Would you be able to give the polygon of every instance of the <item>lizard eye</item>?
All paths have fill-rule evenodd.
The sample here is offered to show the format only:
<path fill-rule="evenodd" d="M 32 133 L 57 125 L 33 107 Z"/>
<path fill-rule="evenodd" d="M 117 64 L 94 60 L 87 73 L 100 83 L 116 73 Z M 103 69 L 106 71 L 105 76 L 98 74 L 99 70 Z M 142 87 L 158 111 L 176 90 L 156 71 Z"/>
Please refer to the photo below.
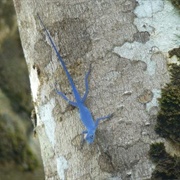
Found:
<path fill-rule="evenodd" d="M 91 135 L 90 138 L 93 139 L 93 135 Z"/>

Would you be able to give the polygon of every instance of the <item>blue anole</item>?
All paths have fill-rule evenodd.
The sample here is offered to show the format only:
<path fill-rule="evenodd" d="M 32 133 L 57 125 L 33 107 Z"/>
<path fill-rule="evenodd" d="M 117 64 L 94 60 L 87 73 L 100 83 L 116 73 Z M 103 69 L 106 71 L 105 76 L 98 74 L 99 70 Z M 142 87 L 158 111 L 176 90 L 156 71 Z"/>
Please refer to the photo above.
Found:
<path fill-rule="evenodd" d="M 64 62 L 57 49 L 54 42 L 53 41 L 50 34 L 42 21 L 39 15 L 40 14 L 37 14 L 38 18 L 40 21 L 52 46 L 66 74 L 70 84 L 75 100 L 75 102 L 72 101 L 67 98 L 65 94 L 60 91 L 59 92 L 56 88 L 56 92 L 66 101 L 73 106 L 77 107 L 79 111 L 80 117 L 82 122 L 86 128 L 86 130 L 81 133 L 85 135 L 85 138 L 86 142 L 90 144 L 93 143 L 95 137 L 95 133 L 98 126 L 100 120 L 103 120 L 111 117 L 113 115 L 111 114 L 107 116 L 98 118 L 94 121 L 92 115 L 90 111 L 86 106 L 85 104 L 84 104 L 87 97 L 89 88 L 88 85 L 88 79 L 91 69 L 91 67 L 85 77 L 85 93 L 83 97 L 81 97 L 74 83 L 72 78 L 67 69 Z"/>

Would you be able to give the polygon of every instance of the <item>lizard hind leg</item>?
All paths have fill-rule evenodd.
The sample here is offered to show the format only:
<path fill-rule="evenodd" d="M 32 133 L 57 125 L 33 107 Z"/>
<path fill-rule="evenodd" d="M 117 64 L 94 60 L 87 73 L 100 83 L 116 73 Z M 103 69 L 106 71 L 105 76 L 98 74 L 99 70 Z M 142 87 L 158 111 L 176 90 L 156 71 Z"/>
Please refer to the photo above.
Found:
<path fill-rule="evenodd" d="M 67 98 L 65 94 L 60 91 L 57 90 L 56 83 L 55 86 L 56 88 L 55 89 L 57 94 L 61 96 L 64 100 L 68 102 L 68 104 L 72 105 L 73 106 L 77 107 L 77 103 L 72 101 Z"/>

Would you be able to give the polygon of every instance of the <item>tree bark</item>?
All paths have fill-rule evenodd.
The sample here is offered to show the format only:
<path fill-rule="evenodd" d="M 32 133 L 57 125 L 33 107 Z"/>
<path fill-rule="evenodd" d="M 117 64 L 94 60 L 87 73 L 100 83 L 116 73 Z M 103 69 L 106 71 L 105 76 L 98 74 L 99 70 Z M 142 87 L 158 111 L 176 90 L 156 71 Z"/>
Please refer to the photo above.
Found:
<path fill-rule="evenodd" d="M 41 151 L 46 179 L 121 179 L 145 179 L 150 178 L 154 167 L 148 157 L 149 145 L 153 142 L 159 139 L 154 131 L 155 118 L 158 111 L 158 107 L 157 98 L 160 97 L 160 91 L 164 84 L 169 81 L 169 76 L 167 70 L 168 51 L 177 46 L 174 40 L 175 34 L 178 33 L 178 26 L 179 18 L 175 13 L 170 3 L 162 0 L 156 1 L 148 1 L 138 0 L 137 4 L 135 0 L 101 0 L 89 1 L 81 0 L 37 1 L 15 0 L 14 1 L 22 44 L 29 72 L 33 100 L 37 118 L 37 125 L 36 129 L 41 147 Z M 80 144 L 81 134 L 84 128 L 80 121 L 77 109 L 72 108 L 60 97 L 55 92 L 55 82 L 57 82 L 59 88 L 69 97 L 73 99 L 70 86 L 62 68 L 55 54 L 50 45 L 37 18 L 37 13 L 39 13 L 59 49 L 69 71 L 72 76 L 79 91 L 83 94 L 84 90 L 84 75 L 87 71 L 90 63 L 93 68 L 89 79 L 90 87 L 90 91 L 86 102 L 87 106 L 92 112 L 95 118 L 113 113 L 115 114 L 111 119 L 100 123 L 96 136 L 95 142 L 91 145 L 85 144 L 82 150 L 79 148 Z"/>

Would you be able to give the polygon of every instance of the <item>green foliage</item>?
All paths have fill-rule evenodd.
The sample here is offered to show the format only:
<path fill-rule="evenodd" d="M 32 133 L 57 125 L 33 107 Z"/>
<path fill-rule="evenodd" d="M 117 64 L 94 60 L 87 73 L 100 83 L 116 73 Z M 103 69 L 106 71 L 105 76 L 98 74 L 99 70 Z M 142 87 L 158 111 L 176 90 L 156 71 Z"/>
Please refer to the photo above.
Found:
<path fill-rule="evenodd" d="M 156 133 L 160 135 L 160 136 L 168 139 L 178 146 L 180 145 L 180 90 L 180 65 L 176 64 L 170 64 L 169 66 L 170 68 L 171 80 L 162 90 L 161 98 L 159 98 L 159 101 L 160 111 L 158 112 L 157 121 L 155 128 Z M 164 144 L 162 143 L 155 143 L 151 145 L 149 153 L 150 157 L 155 164 L 156 162 L 156 167 L 153 173 L 152 174 L 152 178 L 150 179 L 158 179 L 162 180 L 167 179 L 173 180 L 171 179 L 178 179 L 180 176 L 180 157 L 173 156 L 175 157 L 170 156 L 165 150 Z M 180 61 L 180 47 L 169 51 L 169 56 L 171 57 L 175 55 Z"/>
<path fill-rule="evenodd" d="M 162 96 L 159 101 L 160 105 L 160 110 L 157 117 L 157 123 L 155 129 L 156 133 L 165 138 L 167 138 L 173 141 L 173 142 L 180 143 L 180 110 L 180 87 L 177 85 L 168 84 L 163 90 L 162 88 Z"/>
<path fill-rule="evenodd" d="M 11 104 L 15 111 L 17 112 L 30 114 L 32 107 L 30 92 L 28 75 L 27 66 L 25 62 L 23 54 L 19 36 L 15 17 L 15 13 L 12 1 L 0 1 L 0 30 L 1 28 L 0 37 L 0 77 L 1 81 L 0 82 L 0 86 L 3 91 L 11 100 Z"/>
<path fill-rule="evenodd" d="M 179 179 L 180 175 L 180 158 L 175 156 L 173 157 L 166 153 L 165 148 L 163 143 L 155 143 L 150 146 L 150 148 L 149 155 L 153 162 L 154 162 L 157 164 L 155 169 L 152 175 L 151 179 L 168 180 L 166 179 L 170 180 Z"/>
<path fill-rule="evenodd" d="M 0 66 L 0 78 L 1 76 L 0 86 L 3 91 L 11 100 L 11 104 L 13 108 L 16 112 L 25 112 L 29 114 L 32 108 L 30 92 L 29 83 L 29 81 L 27 69 L 25 61 L 23 58 L 22 50 L 20 46 L 20 40 L 17 36 L 17 32 L 12 36 L 6 37 L 1 45 L 0 57 L 1 61 Z"/>
<path fill-rule="evenodd" d="M 0 12 L 0 20 L 3 16 L 4 21 L 5 19 L 6 25 L 8 25 L 11 29 L 14 22 L 14 20 L 12 14 L 15 14 L 14 11 L 13 3 L 10 1 L 5 1 L 1 0 L 0 3 L 0 9 L 2 9 Z M 0 26 L 2 29 L 3 23 L 3 21 L 0 21 Z"/>
<path fill-rule="evenodd" d="M 22 130 L 18 124 L 16 120 L 16 123 L 12 118 L 12 117 L 6 114 L 0 114 L 0 135 L 1 139 L 0 144 L 0 164 L 13 162 L 14 163 L 24 170 L 33 170 L 39 166 L 38 161 L 28 144 L 27 140 L 26 139 L 26 134 Z"/>
<path fill-rule="evenodd" d="M 180 9 L 180 0 L 170 0 L 171 2 L 174 6 L 175 7 L 178 9 Z"/>
<path fill-rule="evenodd" d="M 180 94 L 180 65 L 174 64 L 170 64 L 170 66 L 171 82 L 166 85 L 162 90 L 162 94 L 160 100 L 159 98 L 159 102 L 160 110 L 157 117 L 157 123 L 155 129 L 156 133 L 165 138 L 167 138 L 178 144 L 180 143 Z M 169 52 L 170 56 L 176 55 L 179 59 L 180 55 L 180 48 L 176 48 Z"/>
<path fill-rule="evenodd" d="M 27 174 L 31 174 L 33 176 L 34 173 L 29 172 L 25 173 L 20 170 L 37 170 L 36 168 L 41 162 L 37 157 L 34 151 L 36 146 L 33 142 L 30 147 L 29 143 L 30 137 L 29 137 L 32 130 L 32 125 L 29 119 L 32 107 L 27 66 L 25 62 L 22 49 L 18 32 L 15 12 L 12 0 L 0 0 L 0 138 L 1 136 L 0 145 L 0 179 L 28 179 Z M 21 174 L 21 178 L 16 178 Z"/>

